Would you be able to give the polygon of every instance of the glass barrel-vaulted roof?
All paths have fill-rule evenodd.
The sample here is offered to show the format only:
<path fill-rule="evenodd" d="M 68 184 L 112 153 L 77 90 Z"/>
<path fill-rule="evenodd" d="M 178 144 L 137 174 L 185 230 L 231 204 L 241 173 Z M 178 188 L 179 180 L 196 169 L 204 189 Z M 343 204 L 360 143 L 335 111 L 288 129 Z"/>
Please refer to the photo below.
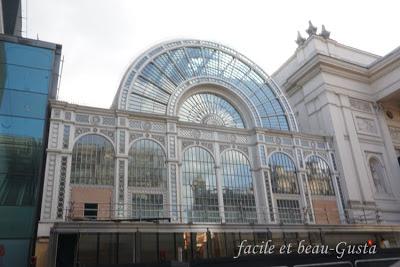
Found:
<path fill-rule="evenodd" d="M 244 128 L 244 124 L 242 119 L 239 113 L 231 104 L 221 97 L 214 94 L 206 93 L 200 93 L 198 94 L 194 94 L 184 101 L 180 108 L 178 115 L 179 119 L 184 121 L 200 123 L 211 125 L 225 126 L 229 127 Z"/>
<path fill-rule="evenodd" d="M 230 90 L 238 90 L 250 110 L 255 121 L 254 126 L 272 129 L 297 131 L 297 125 L 289 104 L 277 85 L 259 67 L 243 56 L 230 48 L 211 42 L 192 40 L 181 40 L 162 44 L 146 52 L 133 63 L 126 73 L 116 96 L 113 106 L 122 109 L 138 112 L 172 115 L 169 113 L 170 105 L 175 101 L 171 101 L 183 87 L 189 87 L 197 81 L 207 81 L 207 79 L 213 83 L 229 85 L 223 87 Z M 236 117 L 236 123 L 240 117 L 239 113 Z M 188 117 L 182 117 L 186 121 Z"/>

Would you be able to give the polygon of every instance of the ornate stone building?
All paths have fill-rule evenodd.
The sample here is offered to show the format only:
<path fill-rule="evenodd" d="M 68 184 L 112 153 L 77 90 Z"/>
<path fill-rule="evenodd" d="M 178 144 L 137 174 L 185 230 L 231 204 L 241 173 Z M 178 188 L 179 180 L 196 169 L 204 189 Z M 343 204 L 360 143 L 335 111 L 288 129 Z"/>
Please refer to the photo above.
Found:
<path fill-rule="evenodd" d="M 59 258 L 93 267 L 99 263 L 161 262 L 165 260 L 192 261 L 198 259 L 232 256 L 240 239 L 249 239 L 255 243 L 268 238 L 278 243 L 305 238 L 311 242 L 332 242 L 340 237 L 362 242 L 369 238 L 385 238 L 394 246 L 399 245 L 400 213 L 400 172 L 396 154 L 400 144 L 400 116 L 397 98 L 391 96 L 400 90 L 400 54 L 398 50 L 382 58 L 338 43 L 330 39 L 326 31 L 320 36 L 311 30 L 308 40 L 298 40 L 299 46 L 294 55 L 271 77 L 250 60 L 230 48 L 209 41 L 181 40 L 163 43 L 150 49 L 138 58 L 126 71 L 110 109 L 88 107 L 52 100 L 46 167 L 41 214 L 38 231 L 37 254 L 41 260 L 50 259 L 49 266 L 59 265 Z"/>

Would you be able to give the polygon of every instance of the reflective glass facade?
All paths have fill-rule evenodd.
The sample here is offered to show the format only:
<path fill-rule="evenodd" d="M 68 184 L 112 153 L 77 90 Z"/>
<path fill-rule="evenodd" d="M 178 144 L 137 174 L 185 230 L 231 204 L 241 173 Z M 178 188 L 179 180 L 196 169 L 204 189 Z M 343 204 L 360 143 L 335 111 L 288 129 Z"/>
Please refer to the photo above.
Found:
<path fill-rule="evenodd" d="M 166 159 L 165 154 L 163 150 L 159 144 L 154 141 L 150 140 L 139 140 L 134 143 L 131 147 L 129 151 L 128 178 L 128 186 L 137 187 L 149 187 L 166 188 L 166 174 L 167 170 L 166 165 Z"/>
<path fill-rule="evenodd" d="M 269 163 L 271 178 L 272 189 L 273 193 L 284 194 L 299 194 L 299 189 L 297 177 L 296 168 L 294 163 L 292 159 L 287 155 L 283 153 L 277 152 L 270 156 Z"/>
<path fill-rule="evenodd" d="M 114 180 L 115 158 L 113 145 L 103 136 L 95 134 L 89 134 L 79 138 L 79 140 L 75 143 L 72 154 L 71 175 L 71 183 L 76 184 L 112 185 L 114 184 Z"/>
<path fill-rule="evenodd" d="M 330 168 L 326 162 L 321 158 L 317 156 L 313 155 L 308 158 L 306 162 L 306 167 L 308 178 L 308 182 L 310 189 L 312 195 L 335 195 L 333 185 Z"/>
<path fill-rule="evenodd" d="M 39 186 L 42 179 L 43 163 L 46 142 L 47 104 L 49 97 L 54 94 L 53 89 L 54 83 L 53 79 L 56 56 L 56 45 L 53 49 L 33 46 L 18 43 L 20 39 L 16 39 L 0 36 L 0 163 L 0 245 L 5 246 L 6 256 L 2 259 L 4 266 L 26 266 L 28 258 L 30 243 L 35 231 Z"/>
<path fill-rule="evenodd" d="M 171 97 L 180 87 L 190 85 L 191 80 L 205 77 L 216 80 L 221 80 L 239 90 L 247 99 L 256 111 L 261 127 L 287 131 L 292 130 L 297 131 L 296 123 L 287 101 L 278 88 L 256 65 L 231 49 L 210 42 L 192 41 L 181 41 L 186 45 L 174 47 L 177 43 L 166 44 L 149 52 L 152 56 L 144 55 L 138 59 L 127 74 L 126 87 L 130 86 L 129 93 L 120 104 L 120 108 L 138 112 L 166 114 Z"/>
<path fill-rule="evenodd" d="M 225 217 L 226 222 L 242 223 L 245 222 L 253 222 L 257 221 L 255 200 L 252 175 L 250 165 L 243 153 L 232 150 L 225 151 L 221 158 L 223 181 L 223 187 L 222 185 Z"/>
<path fill-rule="evenodd" d="M 244 128 L 244 123 L 239 113 L 231 104 L 221 97 L 214 94 L 205 93 L 201 93 L 190 96 L 188 99 L 187 98 L 180 108 L 178 115 L 180 120 L 184 121 L 200 123 L 211 125 L 225 126 L 229 127 Z"/>
<path fill-rule="evenodd" d="M 184 212 L 184 221 L 189 222 L 216 222 L 220 221 L 216 180 L 215 165 L 214 160 L 211 155 L 206 149 L 199 147 L 190 147 L 183 153 L 182 170 L 182 199 Z"/>

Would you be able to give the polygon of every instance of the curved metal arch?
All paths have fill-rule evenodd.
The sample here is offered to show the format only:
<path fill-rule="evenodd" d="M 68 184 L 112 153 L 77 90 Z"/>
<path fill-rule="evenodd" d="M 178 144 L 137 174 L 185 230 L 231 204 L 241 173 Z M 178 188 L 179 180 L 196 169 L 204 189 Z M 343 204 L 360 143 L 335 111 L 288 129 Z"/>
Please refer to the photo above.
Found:
<path fill-rule="evenodd" d="M 311 154 L 309 155 L 305 158 L 304 163 L 307 163 L 311 157 L 315 157 L 320 159 L 321 160 L 326 164 L 327 164 L 328 168 L 330 174 L 332 179 L 333 179 L 333 173 L 332 171 L 333 169 L 329 162 L 320 156 L 315 154 Z M 306 167 L 305 168 L 306 170 Z"/>
<path fill-rule="evenodd" d="M 74 148 L 77 141 L 83 137 L 89 135 L 97 135 L 105 138 L 111 144 L 113 148 L 114 154 L 115 156 L 117 153 L 117 149 L 112 139 L 106 135 L 103 134 L 99 132 L 94 133 L 92 132 L 89 132 L 78 135 L 76 138 L 74 138 L 71 152 Z"/>
<path fill-rule="evenodd" d="M 253 167 L 250 160 L 249 156 L 244 153 L 241 151 L 235 148 L 228 148 L 226 149 L 221 152 L 220 153 L 220 162 L 222 165 L 221 161 L 222 163 L 222 158 L 223 154 L 227 153 L 225 152 L 233 151 L 241 153 L 245 158 L 246 159 L 248 164 L 250 168 L 250 171 L 253 172 Z"/>
<path fill-rule="evenodd" d="M 179 162 L 182 163 L 184 154 L 187 150 L 194 147 L 198 147 L 202 149 L 203 149 L 209 153 L 213 161 L 213 164 L 216 165 L 216 158 L 212 151 L 211 151 L 206 147 L 200 144 L 192 144 L 194 145 L 190 145 L 183 150 L 182 150 Z"/>
<path fill-rule="evenodd" d="M 141 137 L 132 141 L 128 144 L 128 154 L 129 152 L 132 148 L 132 147 L 136 142 L 144 140 L 153 141 L 153 142 L 158 144 L 161 148 L 164 154 L 164 156 L 166 159 L 167 161 L 167 153 L 166 149 L 159 141 L 154 139 L 150 137 Z"/>
<path fill-rule="evenodd" d="M 299 169 L 296 163 L 296 160 L 289 154 L 283 151 L 276 151 L 272 152 L 269 156 L 268 154 L 267 159 L 268 166 L 269 168 L 269 163 L 272 156 L 272 155 L 280 153 L 285 155 L 292 161 L 295 168 L 295 170 L 297 173 Z"/>
<path fill-rule="evenodd" d="M 188 60 L 188 55 L 185 48 L 200 48 L 203 59 L 207 59 L 204 56 L 204 49 L 211 49 L 223 53 L 232 57 L 232 61 L 227 64 L 229 67 L 233 61 L 232 70 L 237 61 L 248 67 L 247 72 L 237 81 L 242 84 L 243 77 L 250 78 L 249 74 L 254 72 L 258 79 L 260 79 L 258 83 L 253 80 L 255 87 L 252 89 L 243 83 L 243 86 L 250 90 L 254 95 L 258 92 L 263 94 L 263 101 L 256 107 L 263 110 L 263 124 L 264 128 L 269 128 L 283 130 L 298 131 L 297 123 L 292 110 L 286 98 L 273 80 L 260 68 L 257 65 L 241 54 L 230 48 L 213 42 L 197 40 L 178 40 L 163 43 L 153 47 L 137 58 L 126 72 L 122 80 L 114 101 L 113 106 L 120 109 L 129 109 L 128 103 L 129 93 L 133 92 L 135 84 L 138 80 L 139 76 L 146 67 L 150 64 L 156 65 L 154 60 L 159 56 L 163 54 L 167 54 L 174 49 L 178 49 L 183 48 L 186 54 Z M 152 108 L 155 113 L 154 108 L 158 105 L 158 113 L 163 112 L 165 104 L 161 104 L 152 102 Z M 179 85 L 172 82 L 173 86 L 168 91 L 174 91 L 174 86 Z M 180 75 L 183 80 L 188 79 L 184 75 Z M 177 65 L 172 59 L 173 67 Z M 207 62 L 202 62 L 203 66 L 206 66 Z M 278 113 L 275 108 L 279 107 Z M 269 90 L 273 96 L 270 95 Z M 235 78 L 233 75 L 231 78 Z M 159 76 L 157 79 L 161 79 Z"/>

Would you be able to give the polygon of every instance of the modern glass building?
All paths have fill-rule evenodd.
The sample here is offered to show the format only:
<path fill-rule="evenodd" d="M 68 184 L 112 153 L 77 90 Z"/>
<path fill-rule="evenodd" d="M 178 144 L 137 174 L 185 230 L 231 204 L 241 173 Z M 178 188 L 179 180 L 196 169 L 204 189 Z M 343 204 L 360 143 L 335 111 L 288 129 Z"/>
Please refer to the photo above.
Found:
<path fill-rule="evenodd" d="M 125 73 L 110 109 L 103 109 L 77 105 L 59 101 L 51 101 L 51 112 L 41 215 L 38 229 L 37 252 L 39 266 L 87 266 L 143 264 L 155 265 L 171 261 L 200 264 L 221 258 L 231 261 L 243 239 L 254 245 L 270 239 L 277 245 L 304 240 L 309 244 L 333 244 L 344 240 L 358 245 L 370 240 L 383 240 L 392 247 L 400 246 L 400 212 L 395 207 L 398 200 L 395 194 L 389 195 L 389 182 L 396 188 L 396 176 L 382 165 L 387 157 L 376 136 L 362 135 L 360 140 L 368 140 L 369 146 L 363 151 L 372 159 L 361 164 L 371 163 L 371 184 L 367 180 L 360 182 L 347 172 L 349 159 L 343 160 L 350 152 L 343 150 L 342 143 L 355 138 L 354 122 L 348 120 L 346 126 L 339 125 L 335 130 L 346 129 L 345 133 L 330 132 L 329 123 L 318 132 L 319 128 L 310 123 L 325 123 L 331 119 L 314 115 L 331 109 L 339 104 L 331 95 L 313 95 L 324 91 L 320 88 L 297 95 L 290 90 L 299 90 L 301 84 L 317 73 L 318 67 L 299 73 L 290 65 L 286 71 L 280 69 L 276 77 L 280 85 L 287 88 L 295 78 L 284 78 L 287 73 L 306 76 L 286 93 L 292 105 L 275 81 L 254 63 L 236 51 L 220 44 L 197 40 L 178 40 L 160 44 L 148 50 L 132 63 Z M 375 121 L 371 112 L 365 115 L 359 112 L 360 106 L 372 110 L 372 102 L 353 99 L 354 106 L 337 113 Z M 307 40 L 308 49 L 333 45 L 333 41 L 314 35 Z M 312 122 L 305 120 L 302 124 L 311 124 L 308 129 L 296 122 L 308 113 Z M 306 112 L 300 108 L 307 102 Z M 318 81 L 307 86 L 319 85 Z M 309 129 L 317 129 L 313 134 Z M 341 121 L 332 119 L 332 123 Z"/>
<path fill-rule="evenodd" d="M 56 95 L 59 65 L 60 61 L 61 47 L 57 45 L 19 37 L 0 35 L 0 188 L 0 245 L 2 250 L 1 261 L 4 266 L 27 266 L 33 249 L 37 226 L 41 190 L 44 174 L 45 153 L 47 141 L 48 115 L 48 99 L 55 99 Z"/>

